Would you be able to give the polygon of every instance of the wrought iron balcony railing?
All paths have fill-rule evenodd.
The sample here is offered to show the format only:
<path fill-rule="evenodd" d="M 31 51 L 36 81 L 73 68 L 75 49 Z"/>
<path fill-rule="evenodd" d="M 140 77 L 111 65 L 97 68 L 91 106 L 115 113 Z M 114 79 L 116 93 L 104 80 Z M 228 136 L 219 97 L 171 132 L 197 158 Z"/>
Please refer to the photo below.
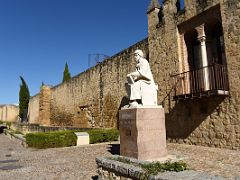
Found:
<path fill-rule="evenodd" d="M 228 68 L 224 65 L 218 64 L 214 64 L 209 66 L 203 67 L 199 69 L 178 74 L 173 76 L 174 80 L 174 84 L 176 84 L 174 90 L 174 95 L 173 95 L 175 100 L 183 98 L 194 97 L 198 97 L 204 95 L 228 95 L 229 87 L 227 69 Z"/>

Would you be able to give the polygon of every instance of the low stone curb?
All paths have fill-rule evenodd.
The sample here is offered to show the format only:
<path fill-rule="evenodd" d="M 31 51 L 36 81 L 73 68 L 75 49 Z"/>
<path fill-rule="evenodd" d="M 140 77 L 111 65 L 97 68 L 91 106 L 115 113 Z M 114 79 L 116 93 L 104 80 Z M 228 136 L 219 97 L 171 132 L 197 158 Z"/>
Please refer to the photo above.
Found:
<path fill-rule="evenodd" d="M 126 177 L 136 179 L 140 179 L 144 172 L 141 168 L 130 164 L 128 164 L 114 160 L 110 159 L 106 157 L 98 157 L 97 156 L 96 161 L 98 167 L 98 171 L 97 169 L 99 176 L 100 179 L 105 179 L 117 177 Z M 117 158 L 120 156 L 115 155 L 113 156 L 109 157 L 111 158 Z M 107 171 L 111 172 L 108 174 L 111 176 L 108 176 L 106 171 Z"/>
<path fill-rule="evenodd" d="M 24 135 L 20 134 L 16 134 L 12 133 L 7 129 L 4 129 L 4 134 L 10 137 L 11 138 L 13 138 L 20 142 L 20 144 L 24 147 L 28 147 L 27 143 L 26 142 L 26 138 L 25 140 Z"/>
<path fill-rule="evenodd" d="M 143 161 L 139 161 L 135 159 L 116 155 L 112 155 L 114 156 L 104 157 L 97 157 L 96 160 L 97 165 L 98 169 L 97 171 L 99 175 L 99 179 L 101 180 L 114 179 L 142 179 L 144 176 L 144 170 L 140 167 L 136 165 L 117 161 L 116 159 L 120 157 L 128 160 L 132 163 L 148 163 L 150 162 Z M 191 179 L 198 180 L 225 180 L 225 178 L 220 176 L 212 176 L 205 172 L 196 171 L 192 170 L 185 170 L 187 171 L 175 172 L 162 172 L 156 175 L 151 175 L 147 178 L 150 180 L 193 180 Z"/>

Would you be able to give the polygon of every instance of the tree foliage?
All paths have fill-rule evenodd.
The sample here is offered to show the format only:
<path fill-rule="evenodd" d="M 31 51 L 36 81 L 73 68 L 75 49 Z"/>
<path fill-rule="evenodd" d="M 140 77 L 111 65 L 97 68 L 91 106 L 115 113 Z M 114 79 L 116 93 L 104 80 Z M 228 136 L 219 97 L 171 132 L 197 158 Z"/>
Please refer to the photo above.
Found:
<path fill-rule="evenodd" d="M 29 104 L 30 95 L 28 87 L 25 81 L 21 75 L 20 77 L 22 84 L 20 85 L 19 98 L 19 116 L 22 120 L 24 117 L 24 113 L 26 113 L 28 109 L 28 102 Z"/>
<path fill-rule="evenodd" d="M 69 71 L 68 65 L 66 62 L 65 67 L 63 74 L 63 78 L 62 82 L 65 82 L 70 80 L 71 79 L 71 75 Z"/>

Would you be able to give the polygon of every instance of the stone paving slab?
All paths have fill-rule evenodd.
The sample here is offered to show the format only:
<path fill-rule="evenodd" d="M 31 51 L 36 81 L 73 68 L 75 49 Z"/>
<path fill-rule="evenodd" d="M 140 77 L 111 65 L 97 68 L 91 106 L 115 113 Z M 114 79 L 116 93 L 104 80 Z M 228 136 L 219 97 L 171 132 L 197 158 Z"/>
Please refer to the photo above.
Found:
<path fill-rule="evenodd" d="M 25 148 L 18 142 L 0 133 L 0 180 L 27 180 L 38 179 L 42 180 L 55 179 L 85 180 L 92 179 L 97 179 L 96 166 L 95 157 L 106 156 L 119 153 L 119 146 L 118 142 L 110 144 L 107 143 L 95 145 L 89 145 L 76 147 L 54 148 L 42 150 L 38 150 L 30 148 Z M 206 172 L 211 175 L 217 175 L 222 176 L 228 179 L 235 179 L 236 176 L 240 176 L 240 151 L 238 151 L 223 149 L 177 144 L 168 144 L 168 149 L 169 153 L 181 157 L 189 164 L 192 169 L 202 172 Z"/>

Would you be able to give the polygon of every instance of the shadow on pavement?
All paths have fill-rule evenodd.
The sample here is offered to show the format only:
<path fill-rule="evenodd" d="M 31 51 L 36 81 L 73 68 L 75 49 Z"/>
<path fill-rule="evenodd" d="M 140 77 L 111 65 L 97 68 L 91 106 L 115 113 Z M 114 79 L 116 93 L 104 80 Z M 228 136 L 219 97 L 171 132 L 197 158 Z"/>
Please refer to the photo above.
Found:
<path fill-rule="evenodd" d="M 4 126 L 1 126 L 0 124 L 0 134 L 3 133 L 3 130 L 8 127 Z"/>
<path fill-rule="evenodd" d="M 20 160 L 2 160 L 1 159 L 0 164 L 5 163 L 9 163 L 18 162 Z"/>
<path fill-rule="evenodd" d="M 13 165 L 10 165 L 6 166 L 0 167 L 0 170 L 10 170 L 19 169 L 23 167 L 24 166 Z"/>
<path fill-rule="evenodd" d="M 92 180 L 98 180 L 98 176 L 96 175 L 97 176 L 92 176 Z"/>
<path fill-rule="evenodd" d="M 113 155 L 120 155 L 120 144 L 109 144 L 108 151 Z"/>

